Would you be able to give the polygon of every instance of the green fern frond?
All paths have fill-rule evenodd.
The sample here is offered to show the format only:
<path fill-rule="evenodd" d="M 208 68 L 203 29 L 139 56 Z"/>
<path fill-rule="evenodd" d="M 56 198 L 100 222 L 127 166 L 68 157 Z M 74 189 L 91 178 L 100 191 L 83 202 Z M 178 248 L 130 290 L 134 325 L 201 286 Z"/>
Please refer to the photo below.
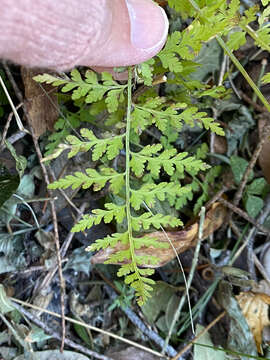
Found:
<path fill-rule="evenodd" d="M 98 139 L 94 134 L 92 130 L 86 129 L 81 129 L 81 136 L 90 141 L 81 141 L 78 137 L 70 135 L 65 139 L 71 144 L 71 149 L 68 155 L 69 158 L 73 157 L 79 152 L 86 152 L 92 149 L 92 160 L 95 161 L 99 160 L 105 153 L 110 161 L 115 158 L 123 148 L 123 139 L 124 135 L 115 136 L 115 137 L 107 139 Z"/>
<path fill-rule="evenodd" d="M 97 75 L 92 71 L 87 71 L 85 75 L 85 80 L 82 79 L 81 75 L 77 69 L 74 69 L 71 73 L 71 78 L 63 79 L 46 74 L 33 77 L 37 82 L 51 84 L 55 86 L 65 85 L 61 89 L 62 92 L 72 92 L 72 99 L 77 100 L 85 96 L 85 103 L 91 103 L 96 102 L 102 99 L 106 95 L 105 103 L 106 103 L 108 111 L 111 113 L 117 110 L 119 103 L 124 102 L 124 97 L 123 93 L 127 86 L 128 85 L 121 85 L 112 79 L 112 75 L 108 73 L 102 73 L 102 77 L 100 82 Z"/>
<path fill-rule="evenodd" d="M 193 174 L 197 174 L 199 171 L 207 169 L 208 166 L 201 160 L 191 156 L 188 157 L 188 152 L 178 153 L 176 149 L 173 148 L 168 150 L 164 150 L 159 156 L 155 157 L 148 156 L 144 155 L 140 152 L 136 153 L 132 152 L 132 158 L 130 164 L 131 168 L 134 172 L 136 176 L 141 176 L 147 162 L 147 169 L 151 174 L 152 176 L 157 178 L 162 167 L 168 175 L 172 176 L 176 169 L 180 174 L 184 174 L 184 171 L 186 171 Z"/>
<path fill-rule="evenodd" d="M 142 247 L 149 247 L 151 246 L 155 248 L 161 248 L 165 249 L 169 248 L 170 245 L 166 242 L 161 242 L 156 239 L 157 238 L 150 237 L 146 235 L 146 236 L 141 237 L 137 238 L 134 238 L 134 245 L 135 249 L 139 249 Z"/>
<path fill-rule="evenodd" d="M 139 190 L 131 189 L 131 197 L 130 199 L 131 205 L 135 210 L 139 210 L 144 203 L 150 208 L 154 208 L 157 199 L 163 202 L 166 198 L 170 199 L 172 197 L 182 196 L 185 191 L 189 191 L 188 187 L 181 188 L 181 184 L 172 182 L 168 183 L 166 182 L 162 182 L 158 184 L 151 183 L 143 184 Z"/>
<path fill-rule="evenodd" d="M 49 189 L 59 189 L 57 188 L 65 189 L 72 186 L 72 189 L 76 189 L 80 187 L 84 189 L 90 188 L 92 185 L 94 191 L 98 191 L 102 189 L 109 181 L 111 189 L 114 193 L 118 193 L 122 188 L 124 184 L 124 174 L 118 173 L 114 170 L 110 168 L 101 167 L 100 173 L 94 169 L 90 168 L 85 170 L 85 173 L 79 172 L 75 172 L 74 175 L 69 175 L 56 181 L 48 186 Z"/>
<path fill-rule="evenodd" d="M 123 232 L 125 233 L 115 233 L 106 237 L 102 239 L 98 239 L 92 244 L 86 248 L 86 251 L 98 251 L 101 249 L 105 249 L 108 247 L 115 247 L 118 242 L 120 242 L 124 245 L 127 245 L 128 243 L 128 232 Z"/>
<path fill-rule="evenodd" d="M 74 232 L 78 232 L 83 231 L 86 229 L 90 229 L 93 225 L 97 225 L 101 223 L 102 219 L 105 223 L 109 223 L 113 221 L 111 220 L 116 220 L 117 223 L 122 223 L 125 217 L 126 217 L 126 213 L 125 206 L 120 206 L 112 203 L 108 203 L 104 205 L 107 210 L 100 209 L 96 209 L 92 210 L 92 214 L 85 214 L 79 222 L 75 225 L 73 227 L 71 231 Z"/>
<path fill-rule="evenodd" d="M 133 230 L 135 231 L 139 231 L 143 229 L 145 230 L 149 230 L 152 225 L 155 229 L 159 229 L 162 227 L 170 226 L 171 227 L 182 226 L 183 224 L 181 220 L 173 216 L 169 215 L 164 216 L 163 214 L 158 214 L 152 215 L 151 213 L 147 212 L 145 213 L 144 213 L 140 216 L 136 217 L 132 216 L 131 221 Z"/>
<path fill-rule="evenodd" d="M 178 131 L 180 131 L 184 123 L 190 126 L 194 126 L 196 124 L 202 124 L 208 131 L 209 129 L 219 135 L 224 136 L 224 132 L 220 125 L 211 118 L 208 117 L 207 113 L 198 111 L 198 108 L 194 106 L 187 107 L 187 104 L 181 103 L 172 104 L 164 108 L 164 99 L 156 97 L 158 98 L 152 99 L 142 106 L 138 105 L 134 105 L 134 110 L 132 114 L 132 128 L 136 131 L 143 130 L 148 126 L 154 123 L 162 133 L 165 133 L 168 125 L 170 125 Z M 213 89 L 201 93 L 201 96 L 209 96 L 213 95 Z"/>

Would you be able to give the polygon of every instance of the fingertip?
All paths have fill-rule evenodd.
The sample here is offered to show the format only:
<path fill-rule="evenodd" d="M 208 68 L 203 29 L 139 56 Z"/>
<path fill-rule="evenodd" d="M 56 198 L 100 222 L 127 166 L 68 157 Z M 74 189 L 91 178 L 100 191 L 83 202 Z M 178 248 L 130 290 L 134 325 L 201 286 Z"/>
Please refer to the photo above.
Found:
<path fill-rule="evenodd" d="M 168 32 L 168 20 L 164 10 L 151 0 L 120 0 L 114 1 L 108 0 L 108 4 L 112 12 L 112 20 L 110 24 L 110 34 L 106 41 L 101 46 L 94 49 L 90 48 L 81 63 L 83 65 L 101 67 L 113 67 L 135 65 L 143 62 L 156 55 L 162 48 L 166 40 Z"/>
<path fill-rule="evenodd" d="M 168 20 L 165 11 L 155 3 L 151 0 L 126 0 L 127 7 L 130 21 L 130 38 L 131 42 L 135 48 L 149 50 L 147 51 L 158 49 L 163 45 L 166 39 L 168 31 Z"/>

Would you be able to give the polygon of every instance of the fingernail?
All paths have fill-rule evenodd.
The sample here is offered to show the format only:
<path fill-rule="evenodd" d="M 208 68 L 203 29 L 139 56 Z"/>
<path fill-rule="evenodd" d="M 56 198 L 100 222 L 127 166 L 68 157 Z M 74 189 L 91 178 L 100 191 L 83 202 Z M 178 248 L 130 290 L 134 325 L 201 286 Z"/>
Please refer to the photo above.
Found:
<path fill-rule="evenodd" d="M 130 33 L 131 41 L 134 47 L 142 49 L 151 49 L 155 47 L 158 47 L 165 42 L 167 36 L 168 30 L 168 20 L 165 11 L 151 0 L 126 0 L 126 3 L 129 15 L 130 21 Z"/>

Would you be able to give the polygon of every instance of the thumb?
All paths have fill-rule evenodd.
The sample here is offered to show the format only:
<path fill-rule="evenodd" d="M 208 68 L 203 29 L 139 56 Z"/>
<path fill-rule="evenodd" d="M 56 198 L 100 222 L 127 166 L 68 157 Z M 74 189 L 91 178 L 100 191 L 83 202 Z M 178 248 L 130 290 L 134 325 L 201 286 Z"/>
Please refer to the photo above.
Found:
<path fill-rule="evenodd" d="M 126 66 L 140 63 L 152 57 L 160 51 L 166 40 L 168 32 L 168 20 L 164 10 L 151 0 L 106 0 L 102 10 L 103 14 L 109 14 L 106 21 L 98 22 L 94 23 L 94 32 L 100 36 L 90 39 L 87 49 L 83 57 L 79 62 L 80 65 L 90 66 L 105 67 Z M 90 1 L 94 4 L 96 0 Z M 103 29 L 99 29 L 100 25 Z"/>

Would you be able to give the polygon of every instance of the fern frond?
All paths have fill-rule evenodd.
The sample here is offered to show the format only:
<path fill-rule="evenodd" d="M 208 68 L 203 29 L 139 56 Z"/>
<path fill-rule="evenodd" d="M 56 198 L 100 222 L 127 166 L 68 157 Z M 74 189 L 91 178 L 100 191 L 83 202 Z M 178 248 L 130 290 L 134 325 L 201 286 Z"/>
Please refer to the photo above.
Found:
<path fill-rule="evenodd" d="M 166 242 L 161 242 L 157 240 L 158 239 L 146 235 L 146 236 L 141 237 L 137 238 L 134 238 L 134 245 L 135 249 L 139 249 L 143 247 L 149 247 L 151 246 L 155 248 L 162 248 L 164 249 L 169 248 L 170 245 Z"/>
<path fill-rule="evenodd" d="M 79 172 L 75 172 L 74 175 L 69 175 L 54 182 L 47 187 L 50 189 L 59 189 L 57 188 L 65 189 L 72 186 L 72 189 L 76 189 L 80 187 L 84 189 L 90 188 L 92 185 L 94 191 L 98 191 L 102 189 L 109 181 L 111 189 L 114 193 L 119 193 L 124 184 L 124 174 L 120 173 L 117 173 L 114 169 L 110 168 L 101 167 L 100 173 L 94 169 L 90 168 L 85 170 L 86 173 Z"/>
<path fill-rule="evenodd" d="M 111 203 L 107 203 L 106 202 L 105 207 L 107 210 L 100 209 L 96 209 L 92 210 L 92 214 L 85 214 L 79 222 L 75 225 L 73 227 L 71 231 L 74 232 L 78 232 L 83 231 L 86 229 L 90 229 L 93 225 L 97 225 L 101 223 L 102 219 L 105 223 L 109 223 L 115 219 L 117 223 L 122 223 L 126 215 L 125 205 L 122 206 Z"/>
<path fill-rule="evenodd" d="M 68 92 L 72 91 L 72 99 L 77 100 L 85 96 L 85 103 L 91 103 L 96 102 L 102 99 L 106 95 L 105 103 L 106 103 L 108 111 L 111 113 L 117 110 L 119 102 L 123 102 L 124 98 L 123 91 L 126 89 L 127 85 L 121 85 L 114 81 L 111 74 L 107 73 L 102 73 L 102 80 L 100 84 L 97 74 L 92 71 L 87 71 L 85 75 L 85 82 L 82 78 L 81 75 L 77 69 L 74 69 L 71 73 L 71 78 L 63 79 L 58 78 L 48 74 L 40 75 L 33 78 L 38 82 L 43 82 L 57 86 L 64 85 L 61 89 L 62 92 Z"/>
<path fill-rule="evenodd" d="M 135 174 L 140 176 L 144 170 L 146 162 L 148 164 L 147 169 L 153 176 L 157 178 L 159 174 L 162 167 L 166 173 L 171 176 L 174 174 L 175 170 L 177 170 L 179 174 L 184 174 L 184 171 L 186 171 L 193 174 L 197 174 L 200 170 L 204 170 L 209 167 L 202 161 L 192 156 L 188 157 L 188 152 L 178 153 L 176 149 L 173 148 L 168 150 L 164 150 L 159 156 L 155 157 L 148 156 L 144 155 L 140 152 L 136 153 L 132 152 L 132 157 L 130 165 Z"/>
<path fill-rule="evenodd" d="M 134 231 L 140 231 L 141 229 L 148 230 L 149 230 L 151 226 L 155 227 L 157 229 L 161 229 L 159 228 L 169 226 L 171 227 L 182 226 L 183 224 L 181 220 L 173 216 L 169 215 L 158 214 L 152 215 L 151 213 L 147 212 L 140 215 L 142 216 L 134 217 L 132 215 L 132 227 Z"/>
<path fill-rule="evenodd" d="M 115 233 L 106 237 L 102 239 L 98 239 L 92 244 L 86 248 L 86 251 L 91 251 L 91 252 L 95 251 L 99 251 L 101 249 L 105 249 L 108 247 L 114 248 L 118 242 L 120 242 L 124 245 L 127 245 L 128 243 L 128 232 L 123 232 L 125 233 Z"/>
<path fill-rule="evenodd" d="M 164 109 L 164 101 L 160 98 L 155 98 L 143 105 L 145 106 L 135 105 L 134 110 L 132 116 L 132 126 L 135 131 L 139 129 L 144 130 L 148 125 L 155 124 L 160 131 L 164 134 L 169 124 L 179 132 L 185 122 L 188 126 L 193 126 L 198 123 L 203 125 L 208 131 L 209 129 L 219 135 L 224 136 L 224 131 L 217 122 L 215 122 L 213 118 L 210 118 L 206 112 L 200 112 L 197 107 L 193 106 L 189 107 L 184 103 L 180 103 L 172 104 Z M 212 89 L 203 92 L 201 96 L 213 96 L 215 91 Z"/>
<path fill-rule="evenodd" d="M 139 76 L 140 81 L 142 78 L 143 83 L 147 86 L 151 86 L 152 85 L 153 77 L 153 66 L 155 62 L 154 59 L 149 59 L 148 61 L 144 62 L 136 67 L 138 76 Z"/>
<path fill-rule="evenodd" d="M 92 130 L 86 129 L 81 129 L 81 135 L 90 141 L 82 141 L 74 135 L 67 136 L 66 140 L 71 144 L 71 149 L 68 155 L 69 158 L 73 157 L 79 152 L 86 152 L 92 149 L 92 160 L 96 161 L 101 158 L 105 153 L 110 161 L 115 158 L 123 148 L 123 139 L 124 135 L 115 136 L 115 137 L 107 139 L 100 139 L 95 136 Z"/>
<path fill-rule="evenodd" d="M 150 208 L 154 208 L 157 199 L 161 201 L 164 201 L 168 194 L 171 198 L 171 196 L 179 196 L 180 192 L 182 194 L 180 191 L 181 187 L 179 183 L 178 184 L 173 182 L 167 183 L 168 182 L 163 182 L 158 184 L 150 183 L 145 184 L 138 190 L 131 189 L 131 197 L 130 199 L 131 205 L 135 210 L 139 210 L 142 204 L 144 203 Z M 188 191 L 186 187 L 183 192 Z"/>

